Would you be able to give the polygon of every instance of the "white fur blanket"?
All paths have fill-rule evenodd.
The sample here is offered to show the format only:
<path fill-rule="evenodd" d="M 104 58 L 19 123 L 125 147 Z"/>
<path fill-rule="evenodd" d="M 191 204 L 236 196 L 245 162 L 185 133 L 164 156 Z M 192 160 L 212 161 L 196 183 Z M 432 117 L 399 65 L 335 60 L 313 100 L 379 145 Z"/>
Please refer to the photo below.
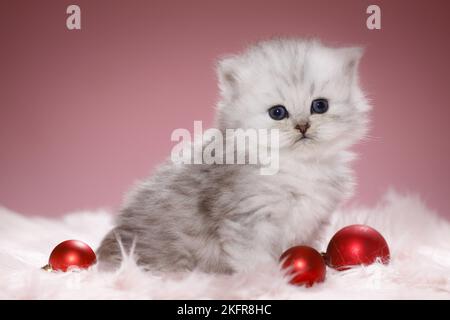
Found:
<path fill-rule="evenodd" d="M 95 249 L 102 237 L 111 228 L 112 216 L 105 210 L 73 213 L 58 219 L 30 218 L 0 208 L 0 298 L 9 299 L 294 299 L 450 299 L 450 223 L 437 216 L 423 205 L 416 196 L 402 196 L 390 191 L 377 206 L 371 209 L 357 208 L 343 210 L 333 215 L 331 226 L 323 236 L 322 248 L 316 248 L 323 251 L 334 232 L 346 225 L 357 223 L 368 224 L 381 232 L 389 243 L 391 251 L 391 261 L 389 265 L 373 265 L 340 272 L 328 269 L 326 281 L 311 288 L 290 286 L 279 270 L 263 268 L 247 274 L 223 275 L 214 275 L 197 272 L 157 275 L 143 272 L 131 261 L 124 263 L 121 269 L 114 273 L 100 273 L 94 267 L 86 271 L 67 273 L 48 273 L 39 268 L 47 263 L 49 254 L 56 244 L 66 239 L 79 239 L 89 244 Z"/>

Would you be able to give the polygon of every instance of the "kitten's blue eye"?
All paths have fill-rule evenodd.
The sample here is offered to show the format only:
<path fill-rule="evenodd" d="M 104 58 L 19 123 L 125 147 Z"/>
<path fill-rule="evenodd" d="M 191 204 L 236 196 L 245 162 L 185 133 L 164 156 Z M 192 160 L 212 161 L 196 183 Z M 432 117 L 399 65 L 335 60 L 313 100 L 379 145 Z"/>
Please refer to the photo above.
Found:
<path fill-rule="evenodd" d="M 275 120 L 281 120 L 288 117 L 288 112 L 284 106 L 280 105 L 276 105 L 276 106 L 271 107 L 268 111 L 270 117 Z"/>
<path fill-rule="evenodd" d="M 312 101 L 311 108 L 311 114 L 315 113 L 320 114 L 321 114 L 325 113 L 328 109 L 328 100 L 324 99 L 316 99 Z"/>

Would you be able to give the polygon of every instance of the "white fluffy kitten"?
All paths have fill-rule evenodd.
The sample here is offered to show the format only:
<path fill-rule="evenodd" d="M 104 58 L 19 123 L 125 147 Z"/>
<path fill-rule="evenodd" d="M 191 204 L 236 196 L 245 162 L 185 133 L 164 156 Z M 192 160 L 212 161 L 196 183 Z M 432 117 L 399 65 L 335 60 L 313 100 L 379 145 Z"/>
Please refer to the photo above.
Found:
<path fill-rule="evenodd" d="M 170 271 L 198 269 L 209 272 L 227 272 L 248 270 L 263 263 L 277 263 L 280 254 L 291 245 L 312 244 L 329 216 L 343 200 L 351 194 L 353 187 L 352 173 L 348 166 L 352 156 L 347 149 L 364 135 L 367 127 L 369 106 L 358 84 L 357 68 L 362 52 L 359 48 L 328 48 L 316 41 L 290 40 L 283 39 L 261 42 L 251 47 L 241 55 L 231 56 L 220 61 L 218 71 L 221 100 L 218 105 L 216 125 L 221 130 L 228 128 L 249 128 L 280 129 L 280 168 L 277 174 L 270 176 L 260 175 L 257 166 L 243 165 L 175 165 L 169 162 L 159 168 L 153 176 L 137 185 L 128 196 L 117 220 L 117 225 L 104 239 L 97 253 L 100 267 L 114 267 L 120 264 L 122 254 L 117 238 L 121 241 L 125 252 L 129 252 L 135 241 L 134 256 L 139 264 L 150 270 Z"/>

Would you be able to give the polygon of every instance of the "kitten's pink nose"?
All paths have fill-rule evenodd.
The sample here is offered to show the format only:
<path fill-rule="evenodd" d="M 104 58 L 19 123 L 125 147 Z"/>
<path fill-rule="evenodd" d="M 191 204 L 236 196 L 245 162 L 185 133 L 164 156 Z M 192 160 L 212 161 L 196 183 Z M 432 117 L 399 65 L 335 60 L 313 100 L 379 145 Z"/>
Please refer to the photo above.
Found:
<path fill-rule="evenodd" d="M 308 123 L 305 123 L 301 124 L 297 124 L 295 128 L 295 129 L 299 130 L 302 134 L 305 134 L 310 127 L 310 124 Z"/>

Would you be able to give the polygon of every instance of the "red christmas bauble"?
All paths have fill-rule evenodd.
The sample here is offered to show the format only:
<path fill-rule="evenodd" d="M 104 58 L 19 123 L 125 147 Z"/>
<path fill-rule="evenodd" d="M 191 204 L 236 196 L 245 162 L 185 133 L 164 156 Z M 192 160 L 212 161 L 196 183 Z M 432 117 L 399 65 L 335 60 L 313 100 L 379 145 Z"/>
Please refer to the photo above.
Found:
<path fill-rule="evenodd" d="M 371 227 L 364 225 L 350 225 L 340 230 L 333 236 L 328 245 L 325 257 L 328 266 L 332 267 L 338 270 L 345 270 L 354 265 L 366 265 L 374 263 L 378 257 L 381 262 L 387 264 L 390 257 L 389 247 L 386 241 L 380 233 Z"/>
<path fill-rule="evenodd" d="M 287 274 L 291 276 L 290 283 L 297 285 L 305 285 L 309 287 L 315 283 L 324 281 L 326 272 L 326 266 L 323 258 L 319 252 L 312 248 L 307 246 L 296 246 L 287 250 L 281 255 L 280 260 L 282 263 L 282 268 L 287 270 Z"/>
<path fill-rule="evenodd" d="M 53 250 L 50 255 L 49 262 L 49 267 L 53 270 L 66 271 L 70 267 L 74 267 L 82 269 L 87 268 L 94 264 L 96 261 L 96 256 L 93 250 L 85 243 L 81 241 L 77 240 L 67 240 L 57 245 Z"/>

